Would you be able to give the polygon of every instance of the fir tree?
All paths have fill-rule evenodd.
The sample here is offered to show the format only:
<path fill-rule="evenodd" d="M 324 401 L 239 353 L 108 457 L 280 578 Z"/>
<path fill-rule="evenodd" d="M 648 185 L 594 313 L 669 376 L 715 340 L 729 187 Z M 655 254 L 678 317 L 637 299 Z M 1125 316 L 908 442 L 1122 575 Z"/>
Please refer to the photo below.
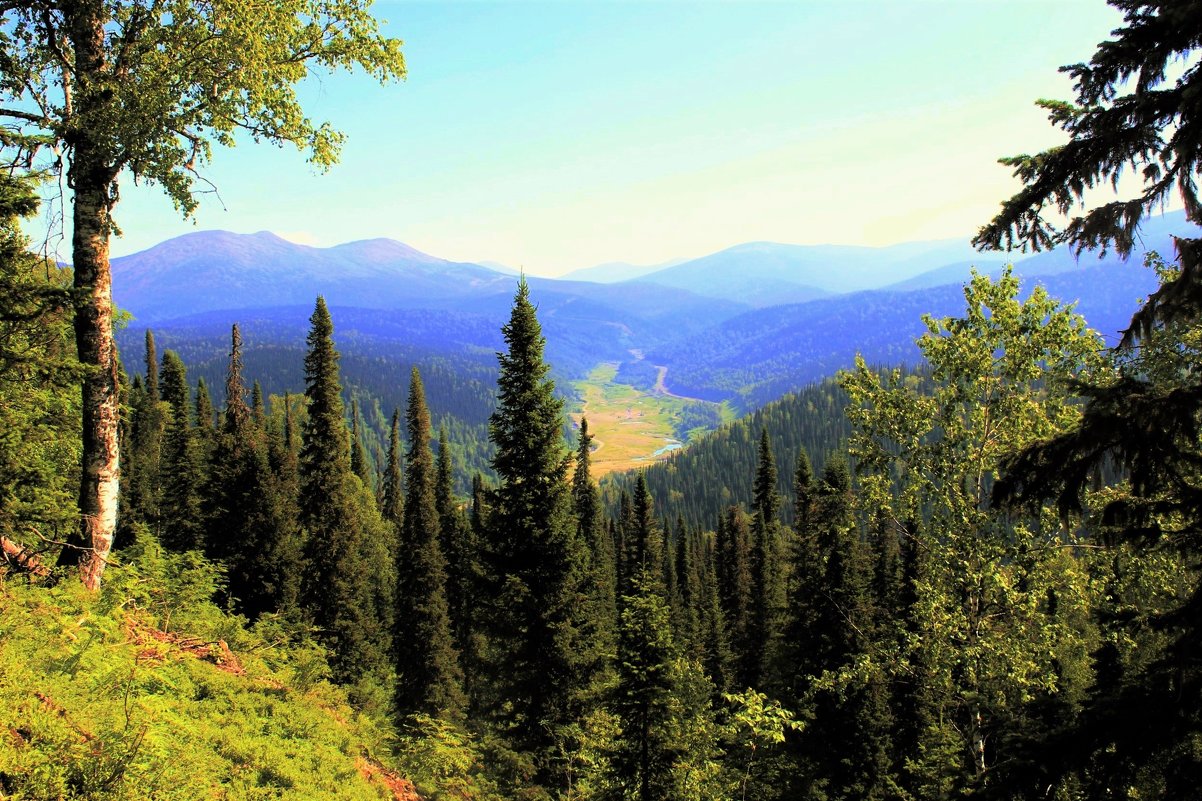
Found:
<path fill-rule="evenodd" d="M 163 487 L 161 540 L 165 546 L 178 551 L 203 548 L 203 529 L 200 504 L 204 478 L 202 461 L 191 416 L 186 370 L 182 361 L 174 351 L 165 350 L 162 359 L 162 396 L 168 407 L 168 420 L 163 450 L 161 483 Z"/>
<path fill-rule="evenodd" d="M 358 400 L 353 400 L 352 405 L 352 425 L 350 435 L 351 470 L 367 488 L 372 486 L 372 472 L 367 454 L 363 444 L 363 428 Z"/>
<path fill-rule="evenodd" d="M 602 519 L 597 489 L 590 475 L 591 447 L 593 437 L 589 434 L 587 420 L 582 417 L 572 483 L 572 496 L 577 522 L 577 540 L 587 549 L 588 565 L 589 610 L 585 616 L 583 638 L 589 644 L 594 662 L 593 670 L 603 670 L 616 653 L 617 599 L 617 579 L 613 541 Z"/>
<path fill-rule="evenodd" d="M 208 388 L 203 378 L 199 378 L 197 383 L 195 403 L 195 410 L 198 432 L 202 438 L 207 440 L 214 427 L 214 408 Z"/>
<path fill-rule="evenodd" d="M 160 399 L 159 370 L 156 346 L 152 330 L 147 329 L 145 336 L 145 357 L 146 377 L 144 388 L 149 399 L 157 403 Z"/>
<path fill-rule="evenodd" d="M 402 525 L 404 504 L 401 461 L 403 457 L 400 434 L 400 411 L 396 408 L 392 417 L 386 468 L 382 484 L 382 515 L 399 533 Z"/>
<path fill-rule="evenodd" d="M 510 319 L 503 329 L 508 351 L 499 355 L 498 406 L 490 421 L 490 438 L 497 449 L 492 464 L 500 479 L 489 518 L 488 576 L 494 586 L 491 625 L 494 659 L 490 672 L 498 701 L 505 698 L 513 711 L 505 714 L 510 741 L 536 758 L 538 780 L 545 784 L 562 784 L 550 762 L 558 730 L 578 719 L 580 689 L 586 684 L 580 639 L 581 589 L 585 557 L 575 531 L 567 473 L 570 458 L 562 440 L 563 409 L 543 358 L 544 341 L 524 277 L 520 282 Z M 493 707 L 499 721 L 501 707 Z"/>
<path fill-rule="evenodd" d="M 440 521 L 437 507 L 435 466 L 429 443 L 431 422 L 418 369 L 413 367 L 406 415 L 409 450 L 406 462 L 405 507 L 398 554 L 397 574 L 398 578 L 395 639 L 397 659 L 396 709 L 402 715 L 418 713 L 455 718 L 461 714 L 465 706 L 459 657 L 453 642 L 446 590 L 446 564 L 440 543 Z"/>
<path fill-rule="evenodd" d="M 338 366 L 338 355 L 332 339 L 333 327 L 324 299 L 319 296 L 311 321 L 305 365 L 308 416 L 303 429 L 299 468 L 301 490 L 300 517 L 305 530 L 307 570 L 302 585 L 304 605 L 330 650 L 335 679 L 350 683 L 384 672 L 391 645 L 390 626 L 392 615 L 391 582 L 395 580 L 394 568 L 388 556 L 393 542 L 370 498 L 365 500 L 365 490 L 350 469 L 350 458 Z"/>

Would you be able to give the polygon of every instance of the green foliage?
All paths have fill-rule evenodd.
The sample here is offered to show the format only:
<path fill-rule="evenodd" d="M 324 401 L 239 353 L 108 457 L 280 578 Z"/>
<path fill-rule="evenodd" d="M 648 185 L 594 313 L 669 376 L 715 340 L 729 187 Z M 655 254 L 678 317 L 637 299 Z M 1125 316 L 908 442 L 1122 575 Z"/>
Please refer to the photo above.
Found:
<path fill-rule="evenodd" d="M 379 799 L 382 789 L 365 776 L 361 761 L 385 756 L 383 728 L 349 707 L 345 694 L 320 680 L 304 681 L 308 665 L 325 662 L 321 652 L 296 641 L 275 622 L 265 620 L 251 630 L 209 602 L 220 572 L 197 554 L 161 551 L 150 534 L 143 532 L 123 563 L 110 569 L 111 582 L 100 595 L 86 595 L 70 581 L 48 590 L 11 581 L 0 584 L 0 723 L 7 735 L 0 751 L 0 786 L 5 797 L 17 799 L 191 799 L 208 796 L 235 799 Z M 238 665 L 228 662 L 218 640 L 226 642 Z"/>
<path fill-rule="evenodd" d="M 563 441 L 563 403 L 556 396 L 543 355 L 545 342 L 525 280 L 520 282 L 509 322 L 502 329 L 509 351 L 499 355 L 498 407 L 490 422 L 490 435 L 497 449 L 493 465 L 502 482 L 493 494 L 485 550 L 490 609 L 488 624 L 492 650 L 487 678 L 495 695 L 490 701 L 490 716 L 504 721 L 507 737 L 531 754 L 540 766 L 540 782 L 562 785 L 567 778 L 550 767 L 555 745 L 550 732 L 579 718 L 581 688 L 588 684 L 580 639 L 582 586 L 586 561 L 585 547 L 576 536 L 567 473 L 570 457 Z"/>
<path fill-rule="evenodd" d="M 308 416 L 304 425 L 299 470 L 301 491 L 300 520 L 306 536 L 306 570 L 301 594 L 306 609 L 332 653 L 332 666 L 336 680 L 378 691 L 388 675 L 395 582 L 395 533 L 381 519 L 374 497 L 351 472 L 349 446 L 331 320 L 323 299 L 319 297 L 313 314 L 305 366 Z"/>
<path fill-rule="evenodd" d="M 5 95 L 15 109 L 34 108 L 37 112 L 3 113 L 33 137 L 73 142 L 84 128 L 95 140 L 104 165 L 115 173 L 128 166 L 135 177 L 161 186 L 178 208 L 190 213 L 198 203 L 193 187 L 198 169 L 210 160 L 212 143 L 233 147 L 236 131 L 248 132 L 253 139 L 292 144 L 307 152 L 312 163 L 325 168 L 336 161 L 342 136 L 327 123 L 311 121 L 300 105 L 296 85 L 313 70 L 361 69 L 381 81 L 402 78 L 405 70 L 398 40 L 381 37 L 364 1 L 356 0 L 295 0 L 263 6 L 232 3 L 204 4 L 175 0 L 149 10 L 143 3 L 122 1 L 96 5 L 96 21 L 109 33 L 112 49 L 97 70 L 71 70 L 64 85 L 57 49 L 72 37 L 86 38 L 93 15 L 81 9 L 71 15 L 44 16 L 31 8 L 13 8 L 3 38 L 5 50 L 15 55 L 4 64 Z"/>
<path fill-rule="evenodd" d="M 74 525 L 73 495 L 77 492 L 81 444 L 78 429 L 80 402 L 77 381 L 81 374 L 74 357 L 74 337 L 69 318 L 70 273 L 32 254 L 19 227 L 20 219 L 36 210 L 36 199 L 28 182 L 0 177 L 0 534 L 31 548 L 45 548 L 42 538 L 62 541 Z"/>
<path fill-rule="evenodd" d="M 410 447 L 405 470 L 405 507 L 396 558 L 397 589 L 394 639 L 397 679 L 395 702 L 400 715 L 420 713 L 456 718 L 461 715 L 465 705 L 459 656 L 453 641 L 447 593 L 447 567 L 441 544 L 442 534 L 437 501 L 435 463 L 430 447 L 430 419 L 419 374 L 414 367 L 406 416 Z"/>
<path fill-rule="evenodd" d="M 502 796 L 484 768 L 481 751 L 474 738 L 460 726 L 444 719 L 416 713 L 406 718 L 406 725 L 397 747 L 398 761 L 423 798 L 433 801 L 501 801 Z"/>
<path fill-rule="evenodd" d="M 735 755 L 726 765 L 728 771 L 737 772 L 740 761 L 745 760 L 742 773 L 738 778 L 738 791 L 740 799 L 747 799 L 749 788 L 754 788 L 753 782 L 760 777 L 756 775 L 757 759 L 763 760 L 763 752 L 768 752 L 784 743 L 787 732 L 801 730 L 804 724 L 794 719 L 793 713 L 765 695 L 750 688 L 744 692 L 736 694 L 724 693 L 723 698 L 726 704 L 723 738 L 729 753 Z M 761 797 L 764 791 L 753 792 L 752 797 Z"/>
<path fill-rule="evenodd" d="M 912 792 L 925 796 L 963 789 L 1005 757 L 1005 744 L 1022 726 L 1017 711 L 1033 700 L 1072 691 L 1070 678 L 1083 667 L 1064 668 L 1081 658 L 1089 632 L 1051 613 L 1047 600 L 1052 595 L 1072 605 L 1089 605 L 1088 575 L 1064 550 L 1075 545 L 1049 513 L 1019 519 L 988 508 L 989 490 L 1007 456 L 1072 424 L 1079 414 L 1068 385 L 1102 366 L 1098 339 L 1081 320 L 1037 288 L 1024 303 L 1017 299 L 1018 281 L 1007 273 L 996 283 L 977 275 L 965 289 L 968 313 L 961 319 L 927 320 L 928 333 L 918 342 L 930 364 L 935 385 L 926 395 L 905 384 L 897 371 L 883 379 L 861 363 L 841 380 L 853 402 L 848 412 L 855 426 L 851 452 L 862 468 L 862 508 L 878 515 L 883 509 L 896 527 L 907 531 L 907 521 L 922 521 L 916 534 L 921 552 L 910 617 L 915 628 L 906 632 L 896 680 L 920 684 L 926 722 L 906 761 Z"/>
<path fill-rule="evenodd" d="M 758 467 L 761 432 L 767 432 L 771 450 L 777 465 L 793 465 L 803 449 L 819 462 L 814 466 L 821 471 L 826 454 L 843 450 L 851 427 L 843 412 L 847 402 L 845 392 L 832 380 L 802 388 L 708 434 L 690 439 L 688 446 L 665 461 L 658 462 L 641 471 L 663 514 L 671 519 L 681 515 L 688 526 L 713 528 L 715 519 L 733 505 L 742 504 L 754 513 L 754 481 Z M 632 473 L 606 475 L 600 486 L 604 507 L 614 515 L 622 491 L 632 492 L 636 474 Z M 794 493 L 787 470 L 777 476 L 776 490 L 786 505 L 780 512 L 781 522 L 792 525 Z"/>

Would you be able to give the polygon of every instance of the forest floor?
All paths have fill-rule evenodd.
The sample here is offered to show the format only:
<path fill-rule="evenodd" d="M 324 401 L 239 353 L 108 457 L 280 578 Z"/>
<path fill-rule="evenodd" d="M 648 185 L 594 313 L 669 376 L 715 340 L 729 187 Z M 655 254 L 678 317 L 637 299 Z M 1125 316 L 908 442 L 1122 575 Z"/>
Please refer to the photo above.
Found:
<path fill-rule="evenodd" d="M 573 423 L 578 427 L 581 417 L 586 417 L 594 440 L 591 468 L 592 478 L 598 479 L 606 474 L 641 467 L 666 458 L 684 445 L 675 428 L 685 407 L 699 401 L 670 394 L 662 384 L 666 369 L 662 368 L 655 389 L 649 392 L 629 385 L 614 382 L 619 364 L 607 361 L 596 366 L 585 379 L 572 382 L 583 403 L 572 414 Z"/>

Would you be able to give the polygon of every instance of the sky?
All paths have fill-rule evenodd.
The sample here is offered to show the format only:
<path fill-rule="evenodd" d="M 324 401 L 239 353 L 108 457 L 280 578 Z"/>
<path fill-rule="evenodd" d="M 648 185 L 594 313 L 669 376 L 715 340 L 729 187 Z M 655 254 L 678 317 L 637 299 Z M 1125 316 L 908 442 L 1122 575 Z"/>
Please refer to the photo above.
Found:
<path fill-rule="evenodd" d="M 195 230 L 271 231 L 297 242 L 321 246 L 374 237 L 394 238 L 433 255 L 460 261 L 494 261 L 545 276 L 612 261 L 651 264 L 703 255 L 747 241 L 874 246 L 918 240 L 971 236 L 1019 186 L 997 159 L 1064 141 L 1033 102 L 1040 97 L 1071 98 L 1071 81 L 1057 67 L 1086 59 L 1121 19 L 1100 0 L 851 0 L 756 2 L 749 0 L 585 0 L 485 2 L 382 0 L 373 7 L 386 33 L 404 40 L 408 79 L 383 87 L 364 75 L 313 76 L 301 90 L 310 117 L 330 121 L 348 136 L 340 163 L 324 174 L 313 169 L 295 148 L 243 141 L 231 150 L 218 147 L 203 174 L 219 191 L 205 196 L 194 219 L 183 220 L 160 190 L 124 180 L 115 217 L 124 234 L 112 241 L 112 255 L 128 254 Z"/>

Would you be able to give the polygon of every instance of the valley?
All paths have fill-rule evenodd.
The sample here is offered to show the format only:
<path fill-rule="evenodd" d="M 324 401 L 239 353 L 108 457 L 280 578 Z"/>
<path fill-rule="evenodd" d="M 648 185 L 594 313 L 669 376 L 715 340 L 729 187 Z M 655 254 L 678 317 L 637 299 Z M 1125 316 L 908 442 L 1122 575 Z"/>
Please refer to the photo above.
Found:
<path fill-rule="evenodd" d="M 713 425 L 692 426 L 699 406 L 708 412 L 707 418 L 714 423 L 724 423 L 736 417 L 730 406 L 677 396 L 667 392 L 662 381 L 667 368 L 659 367 L 656 387 L 648 391 L 617 381 L 618 362 L 603 362 L 592 369 L 585 378 L 571 383 L 580 400 L 571 413 L 573 428 L 578 431 L 582 417 L 587 418 L 590 434 L 594 437 L 591 473 L 596 477 L 647 466 L 664 459 L 684 446 L 691 434 L 712 429 Z"/>

